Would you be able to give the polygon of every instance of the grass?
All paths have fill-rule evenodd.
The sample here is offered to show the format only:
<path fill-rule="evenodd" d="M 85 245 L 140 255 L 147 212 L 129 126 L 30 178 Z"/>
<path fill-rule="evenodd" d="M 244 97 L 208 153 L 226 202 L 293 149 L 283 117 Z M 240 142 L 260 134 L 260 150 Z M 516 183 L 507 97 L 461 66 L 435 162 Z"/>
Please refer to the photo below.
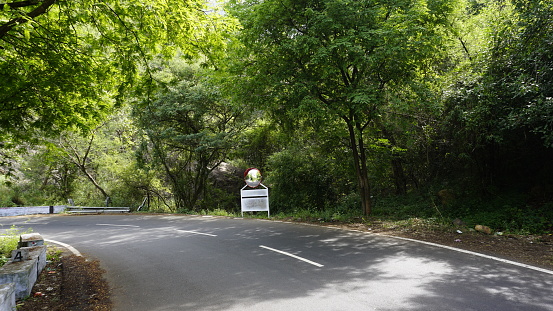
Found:
<path fill-rule="evenodd" d="M 238 214 L 233 213 L 235 212 L 230 212 L 223 209 L 216 209 L 212 210 L 204 210 L 199 213 L 201 215 L 219 216 L 230 217 L 238 217 Z"/>
<path fill-rule="evenodd" d="M 55 262 L 60 261 L 63 251 L 60 249 L 56 247 L 47 247 L 47 251 L 46 256 L 47 261 L 53 261 Z"/>
<path fill-rule="evenodd" d="M 2 266 L 10 260 L 12 251 L 18 248 L 18 243 L 20 239 L 20 234 L 31 233 L 32 229 L 26 231 L 22 231 L 18 227 L 12 226 L 8 229 L 2 234 L 0 234 L 0 266 Z"/>

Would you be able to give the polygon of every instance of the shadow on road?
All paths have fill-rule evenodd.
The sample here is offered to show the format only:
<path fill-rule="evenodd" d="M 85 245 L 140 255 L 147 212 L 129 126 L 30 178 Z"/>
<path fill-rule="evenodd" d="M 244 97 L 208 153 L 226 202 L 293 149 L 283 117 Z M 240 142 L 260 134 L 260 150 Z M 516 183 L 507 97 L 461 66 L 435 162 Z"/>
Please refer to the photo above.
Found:
<path fill-rule="evenodd" d="M 107 216 L 96 218 L 84 227 L 68 216 L 63 227 L 55 233 L 57 239 L 76 242 L 85 251 L 94 247 L 94 257 L 101 260 L 115 289 L 115 306 L 118 311 L 231 310 L 422 310 L 553 310 L 553 275 L 442 248 L 388 237 L 305 225 L 235 219 L 170 216 Z M 282 250 L 324 265 L 320 268 L 260 247 L 264 245 Z"/>

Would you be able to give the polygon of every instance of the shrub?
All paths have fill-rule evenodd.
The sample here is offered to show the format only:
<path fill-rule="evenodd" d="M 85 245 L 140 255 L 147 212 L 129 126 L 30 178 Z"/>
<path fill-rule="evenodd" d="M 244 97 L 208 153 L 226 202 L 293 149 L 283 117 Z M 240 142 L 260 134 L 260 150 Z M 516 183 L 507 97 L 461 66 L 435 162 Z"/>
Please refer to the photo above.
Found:
<path fill-rule="evenodd" d="M 8 262 L 11 256 L 11 252 L 16 249 L 17 249 L 20 235 L 26 233 L 32 232 L 32 229 L 26 230 L 28 231 L 23 232 L 18 228 L 13 225 L 10 229 L 6 230 L 6 232 L 0 235 L 0 266 L 1 266 Z"/>
<path fill-rule="evenodd" d="M 320 210 L 336 202 L 336 187 L 334 187 L 334 180 L 336 180 L 332 174 L 332 170 L 322 157 L 311 156 L 307 150 L 285 150 L 274 154 L 269 159 L 269 170 L 267 183 L 271 188 L 270 200 L 272 209 L 276 212 L 293 210 L 297 209 L 306 210 Z"/>

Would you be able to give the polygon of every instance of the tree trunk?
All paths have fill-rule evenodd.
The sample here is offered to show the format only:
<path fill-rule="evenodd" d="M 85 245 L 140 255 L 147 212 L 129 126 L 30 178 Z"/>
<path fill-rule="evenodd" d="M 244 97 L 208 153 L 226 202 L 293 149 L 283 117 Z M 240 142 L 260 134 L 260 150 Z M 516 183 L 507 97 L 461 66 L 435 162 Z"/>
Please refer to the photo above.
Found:
<path fill-rule="evenodd" d="M 357 175 L 359 192 L 361 199 L 363 214 L 367 216 L 371 214 L 372 210 L 371 195 L 371 189 L 368 176 L 368 171 L 366 163 L 366 151 L 364 145 L 362 133 L 364 128 L 358 123 L 354 124 L 352 119 L 344 116 L 343 118 L 347 125 L 349 134 L 350 146 L 352 152 L 356 174 Z"/>
<path fill-rule="evenodd" d="M 392 160 L 391 160 L 394 183 L 396 190 L 396 194 L 399 195 L 403 195 L 407 193 L 407 179 L 406 177 L 401 159 L 396 156 L 397 155 L 392 155 Z"/>
<path fill-rule="evenodd" d="M 101 192 L 105 199 L 109 197 L 108 193 L 103 189 L 88 170 L 87 165 L 88 156 L 90 153 L 95 136 L 96 135 L 92 134 L 85 152 L 81 157 L 76 147 L 72 145 L 67 143 L 65 149 L 68 158 L 72 161 L 94 186 L 97 189 Z M 71 151 L 67 150 L 70 149 Z"/>
<path fill-rule="evenodd" d="M 407 179 L 404 171 L 403 164 L 401 157 L 396 153 L 392 151 L 392 156 L 391 161 L 392 171 L 394 183 L 396 190 L 396 194 L 401 195 L 406 194 L 407 190 Z M 378 122 L 378 126 L 379 126 L 384 136 L 391 144 L 392 148 L 398 145 L 393 134 L 389 131 L 386 128 L 381 122 Z"/>
<path fill-rule="evenodd" d="M 96 188 L 101 192 L 105 199 L 107 199 L 109 196 L 107 192 L 101 187 L 95 179 L 87 170 L 86 166 L 84 165 L 80 165 L 78 164 L 79 169 L 81 170 L 84 175 L 88 178 L 95 187 Z"/>

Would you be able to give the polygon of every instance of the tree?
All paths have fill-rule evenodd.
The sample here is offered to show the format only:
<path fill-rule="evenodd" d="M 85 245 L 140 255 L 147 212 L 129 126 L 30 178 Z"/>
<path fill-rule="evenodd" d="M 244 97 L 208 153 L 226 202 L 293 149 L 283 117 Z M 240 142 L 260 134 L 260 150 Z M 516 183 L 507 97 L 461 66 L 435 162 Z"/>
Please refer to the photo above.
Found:
<path fill-rule="evenodd" d="M 546 1 L 518 1 L 469 1 L 463 24 L 465 33 L 465 50 L 470 57 L 464 61 L 460 61 L 454 73 L 455 78 L 445 90 L 446 98 L 446 107 L 442 133 L 449 145 L 444 152 L 456 156 L 451 159 L 464 159 L 460 170 L 469 173 L 471 180 L 477 178 L 485 194 L 506 187 L 522 190 L 544 183 L 548 184 L 553 141 L 551 134 L 553 127 L 553 76 L 551 51 L 553 3 Z M 467 166 L 474 170 L 467 170 Z"/>
<path fill-rule="evenodd" d="M 509 18 L 501 21 L 493 35 L 491 51 L 487 60 L 488 64 L 484 79 L 485 92 L 494 96 L 489 100 L 497 103 L 495 107 L 500 108 L 501 114 L 499 128 L 511 129 L 524 128 L 542 137 L 545 146 L 553 148 L 553 58 L 551 44 L 553 37 L 553 4 L 549 1 L 518 1 L 514 0 Z"/>
<path fill-rule="evenodd" d="M 160 72 L 156 73 L 162 88 L 153 98 L 152 102 L 146 102 L 135 110 L 148 137 L 148 150 L 142 152 L 143 156 L 151 154 L 156 164 L 161 166 L 172 189 L 177 210 L 197 210 L 206 206 L 210 198 L 209 179 L 211 172 L 223 162 L 233 147 L 233 139 L 240 132 L 243 115 L 241 109 L 231 104 L 221 94 L 217 86 L 210 83 L 209 70 L 186 64 L 181 61 L 175 61 L 169 64 L 159 64 Z"/>
<path fill-rule="evenodd" d="M 340 119 L 346 128 L 364 214 L 370 214 L 372 209 L 367 150 L 367 135 L 384 110 L 390 107 L 395 92 L 404 88 L 416 77 L 427 69 L 438 52 L 449 13 L 455 3 L 451 1 L 436 1 L 400 0 L 396 1 L 346 0 L 269 0 L 263 1 L 232 1 L 231 12 L 238 17 L 244 27 L 241 38 L 247 52 L 242 55 L 243 72 L 240 72 L 240 86 L 251 101 L 266 105 L 270 101 L 272 110 L 288 111 L 289 115 L 298 114 L 308 114 L 313 118 L 323 118 L 327 115 Z"/>
<path fill-rule="evenodd" d="M 102 193 L 103 197 L 107 200 L 109 196 L 105 189 L 99 184 L 95 176 L 91 171 L 90 164 L 91 160 L 90 158 L 90 154 L 95 138 L 95 132 L 90 137 L 87 142 L 81 142 L 78 147 L 76 144 L 72 144 L 66 136 L 67 135 L 62 136 L 61 141 L 61 147 L 65 150 L 65 154 L 69 161 L 75 165 L 80 171 L 94 186 L 98 190 Z M 84 150 L 82 152 L 77 148 L 83 148 Z"/>
<path fill-rule="evenodd" d="M 26 153 L 19 158 L 17 167 L 14 167 L 15 176 L 10 179 L 9 187 L 13 189 L 26 204 L 40 205 L 66 204 L 68 198 L 72 198 L 78 182 L 79 173 L 78 169 L 73 163 L 66 161 L 61 150 L 42 145 L 36 145 L 29 148 Z"/>
<path fill-rule="evenodd" d="M 109 112 L 120 104 L 131 86 L 136 84 L 138 74 L 143 70 L 148 71 L 148 61 L 156 54 L 170 55 L 179 49 L 187 58 L 195 58 L 201 53 L 208 57 L 206 53 L 223 44 L 217 35 L 207 30 L 217 26 L 223 28 L 219 21 L 225 17 L 210 13 L 202 0 L 137 1 L 96 1 L 22 0 L 0 3 L 0 140 L 12 139 L 26 141 L 32 138 L 37 132 L 56 135 L 67 129 L 77 128 L 85 132 L 96 127 Z"/>

